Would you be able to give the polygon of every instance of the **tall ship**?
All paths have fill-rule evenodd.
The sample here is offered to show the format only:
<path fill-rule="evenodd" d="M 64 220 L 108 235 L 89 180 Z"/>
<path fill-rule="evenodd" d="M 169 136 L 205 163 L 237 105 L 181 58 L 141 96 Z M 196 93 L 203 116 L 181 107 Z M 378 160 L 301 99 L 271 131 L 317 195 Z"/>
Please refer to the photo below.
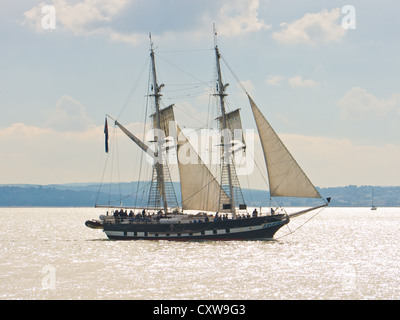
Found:
<path fill-rule="evenodd" d="M 240 110 L 228 111 L 226 107 L 227 91 L 228 84 L 223 82 L 221 70 L 221 54 L 218 46 L 214 40 L 214 48 L 216 76 L 213 96 L 217 99 L 218 113 L 216 120 L 218 131 L 217 142 L 213 145 L 218 147 L 217 173 L 211 170 L 210 165 L 204 159 L 204 153 L 210 149 L 199 151 L 192 145 L 183 128 L 175 122 L 174 105 L 162 107 L 162 90 L 165 84 L 158 84 L 155 51 L 150 34 L 150 85 L 148 97 L 152 100 L 154 112 L 149 116 L 152 127 L 152 139 L 147 142 L 132 133 L 117 120 L 107 114 L 105 123 L 106 151 L 108 153 L 108 123 L 112 122 L 137 145 L 151 163 L 152 173 L 146 205 L 141 207 L 106 204 L 95 206 L 107 208 L 107 214 L 101 215 L 99 220 L 89 220 L 85 223 L 88 227 L 103 230 L 109 239 L 120 240 L 238 240 L 271 239 L 278 230 L 289 223 L 291 218 L 327 206 L 330 200 L 322 197 L 270 125 L 247 91 L 246 93 L 261 145 L 264 163 L 263 168 L 267 172 L 270 197 L 288 197 L 317 198 L 321 200 L 318 204 L 289 214 L 281 207 L 260 208 L 260 213 L 254 207 L 250 209 L 246 204 L 237 174 L 235 156 L 246 151 L 246 143 L 242 129 Z M 179 173 L 180 197 L 177 197 L 170 173 L 169 164 L 171 150 L 173 150 Z"/>

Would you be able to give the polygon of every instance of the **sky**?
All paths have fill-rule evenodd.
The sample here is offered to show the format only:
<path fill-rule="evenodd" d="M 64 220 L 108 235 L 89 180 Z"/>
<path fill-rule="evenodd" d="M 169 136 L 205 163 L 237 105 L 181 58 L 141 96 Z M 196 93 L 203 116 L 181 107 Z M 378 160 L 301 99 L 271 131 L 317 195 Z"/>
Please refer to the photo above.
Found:
<path fill-rule="evenodd" d="M 211 83 L 215 68 L 213 22 L 218 34 L 216 41 L 225 62 L 234 72 L 235 76 L 246 89 L 313 183 L 321 188 L 351 185 L 370 185 L 391 186 L 400 184 L 400 25 L 398 1 L 349 0 L 344 1 L 308 0 L 78 0 L 15 1 L 2 0 L 0 4 L 0 65 L 1 69 L 0 86 L 0 184 L 39 184 L 97 182 L 101 180 L 107 156 L 104 151 L 104 119 L 106 114 L 114 116 L 137 134 L 143 131 L 145 91 L 140 91 L 141 82 L 147 83 L 150 41 L 148 36 L 150 31 L 156 54 L 160 82 L 165 83 L 163 103 L 177 105 L 177 120 L 192 126 L 205 121 L 210 99 L 204 88 Z M 240 107 L 244 127 L 255 127 L 245 95 L 232 77 L 228 92 L 233 108 Z M 121 139 L 119 148 L 127 151 L 119 156 L 129 163 L 138 148 L 127 140 Z M 134 175 L 120 171 L 121 180 L 132 181 Z M 179 95 L 177 90 L 182 88 L 191 93 Z M 197 83 L 189 89 L 181 84 Z"/>

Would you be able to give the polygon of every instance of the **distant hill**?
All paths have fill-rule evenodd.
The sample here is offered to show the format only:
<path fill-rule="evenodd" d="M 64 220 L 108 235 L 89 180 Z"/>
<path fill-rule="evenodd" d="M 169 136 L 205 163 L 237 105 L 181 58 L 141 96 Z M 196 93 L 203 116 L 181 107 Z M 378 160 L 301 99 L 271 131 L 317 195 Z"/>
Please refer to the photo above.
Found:
<path fill-rule="evenodd" d="M 101 204 L 109 204 L 118 205 L 122 202 L 126 206 L 143 206 L 147 200 L 147 196 L 143 191 L 148 182 L 142 182 L 138 185 L 135 181 L 131 183 L 112 184 L 100 186 L 96 183 L 64 184 L 56 185 L 0 185 L 0 206 L 5 207 L 93 207 L 96 203 Z M 400 207 L 400 187 L 360 186 L 350 185 L 350 186 L 330 188 L 319 188 L 320 194 L 325 197 L 332 197 L 331 206 L 346 207 L 367 207 L 371 206 L 372 194 L 372 188 L 374 191 L 374 204 L 379 207 Z M 248 206 L 306 206 L 313 205 L 314 199 L 282 198 L 275 200 L 270 205 L 269 195 L 268 191 L 243 189 L 243 194 Z M 174 184 L 178 200 L 181 197 L 180 192 L 179 183 Z"/>

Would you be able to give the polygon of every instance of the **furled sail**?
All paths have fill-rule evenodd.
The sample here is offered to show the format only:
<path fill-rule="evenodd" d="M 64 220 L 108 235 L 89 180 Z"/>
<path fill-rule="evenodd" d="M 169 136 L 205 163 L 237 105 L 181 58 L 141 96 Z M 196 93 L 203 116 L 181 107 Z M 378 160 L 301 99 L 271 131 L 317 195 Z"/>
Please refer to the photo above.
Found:
<path fill-rule="evenodd" d="M 269 181 L 270 193 L 271 197 L 294 197 L 317 198 L 321 197 L 319 193 L 300 167 L 263 115 L 250 96 L 248 96 L 258 130 L 267 167 Z"/>
<path fill-rule="evenodd" d="M 178 164 L 180 177 L 182 197 L 182 210 L 193 210 L 218 211 L 219 207 L 219 200 L 221 189 L 219 184 L 213 175 L 197 153 L 179 127 L 177 127 L 178 139 Z M 224 197 L 228 197 L 223 191 Z"/>

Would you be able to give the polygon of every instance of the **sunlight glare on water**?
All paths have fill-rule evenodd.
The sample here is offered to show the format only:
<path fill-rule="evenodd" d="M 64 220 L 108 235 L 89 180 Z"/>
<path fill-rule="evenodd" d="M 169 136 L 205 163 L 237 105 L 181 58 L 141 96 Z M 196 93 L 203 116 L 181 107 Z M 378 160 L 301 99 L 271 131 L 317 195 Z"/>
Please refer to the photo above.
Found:
<path fill-rule="evenodd" d="M 400 293 L 399 246 L 400 208 L 380 208 L 374 212 L 366 208 L 328 208 L 307 222 L 312 217 L 312 213 L 296 218 L 278 232 L 275 241 L 185 242 L 151 241 L 110 241 L 101 230 L 88 229 L 84 224 L 86 220 L 98 217 L 104 211 L 91 208 L 0 208 L 0 219 L 1 244 L 0 251 L 0 299 L 7 299 L 334 299 L 399 299 Z"/>

